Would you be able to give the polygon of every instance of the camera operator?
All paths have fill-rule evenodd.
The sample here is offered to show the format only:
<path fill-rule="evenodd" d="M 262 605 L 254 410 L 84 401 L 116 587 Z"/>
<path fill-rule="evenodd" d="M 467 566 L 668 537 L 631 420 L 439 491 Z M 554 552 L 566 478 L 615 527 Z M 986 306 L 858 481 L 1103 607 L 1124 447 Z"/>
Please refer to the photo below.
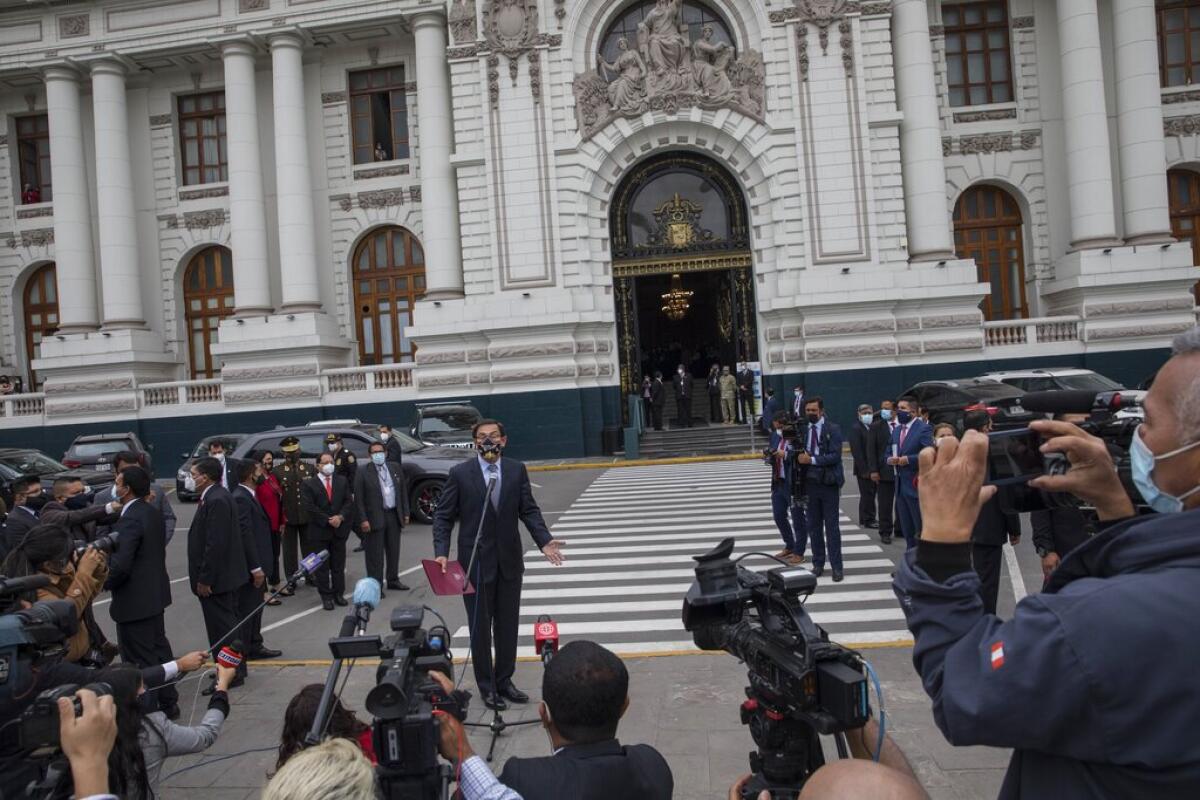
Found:
<path fill-rule="evenodd" d="M 1070 505 L 1031 512 L 1032 541 L 1041 563 L 1045 583 L 1067 554 L 1096 533 L 1096 523 L 1078 507 Z M 1080 414 L 1059 414 L 1056 418 L 1073 424 L 1085 421 L 1088 415 Z"/>
<path fill-rule="evenodd" d="M 773 517 L 785 547 L 775 556 L 792 564 L 802 564 L 807 541 L 804 505 L 796 503 L 794 490 L 797 468 L 795 462 L 795 431 L 791 424 L 787 411 L 778 411 L 771 420 L 772 432 L 767 451 L 765 455 L 771 467 L 771 496 Z M 792 517 L 789 522 L 789 509 Z"/>
<path fill-rule="evenodd" d="M 64 528 L 55 525 L 39 524 L 28 531 L 10 552 L 4 561 L 3 572 L 8 578 L 39 574 L 46 575 L 51 581 L 50 585 L 37 590 L 35 600 L 68 600 L 74 605 L 79 623 L 78 629 L 69 639 L 66 660 L 77 663 L 88 656 L 90 661 L 101 662 L 98 654 L 89 654 L 93 648 L 92 634 L 85 618 L 93 600 L 101 591 L 108 574 L 107 555 L 96 548 L 87 548 L 74 563 L 75 543 L 70 533 Z"/>
<path fill-rule="evenodd" d="M 1093 505 L 1104 529 L 1065 558 L 1042 592 L 1023 599 L 1007 623 L 984 613 L 970 559 L 970 533 L 980 506 L 996 490 L 983 487 L 988 439 L 974 431 L 921 453 L 920 497 L 924 522 L 918 547 L 907 555 L 893 584 L 915 640 L 914 662 L 933 701 L 934 720 L 953 745 L 981 744 L 1015 748 L 1000 797 L 1200 797 L 1200 739 L 1193 731 L 1200 704 L 1191 688 L 1200 654 L 1200 593 L 1195 592 L 1200 573 L 1200 328 L 1175 339 L 1173 353 L 1145 398 L 1145 421 L 1132 437 L 1131 458 L 1134 483 L 1157 515 L 1137 518 L 1103 441 L 1064 421 L 1039 421 L 1032 427 L 1047 438 L 1042 452 L 1064 454 L 1071 466 L 1064 474 L 1038 477 L 1030 485 L 1047 492 L 1068 492 Z"/>

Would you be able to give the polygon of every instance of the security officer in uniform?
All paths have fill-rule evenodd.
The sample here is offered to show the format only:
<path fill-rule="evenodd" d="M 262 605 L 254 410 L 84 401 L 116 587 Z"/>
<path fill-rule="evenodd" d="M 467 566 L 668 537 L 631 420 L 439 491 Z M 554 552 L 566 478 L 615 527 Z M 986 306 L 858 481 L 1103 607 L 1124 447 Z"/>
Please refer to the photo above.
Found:
<path fill-rule="evenodd" d="M 357 468 L 356 457 L 344 446 L 341 435 L 335 432 L 329 432 L 325 438 L 326 446 L 333 455 L 336 475 L 340 475 L 346 479 L 350 492 L 353 493 Z M 363 552 L 362 536 L 360 530 L 355 509 L 353 504 L 348 521 L 359 540 L 359 544 L 354 548 L 352 552 Z"/>
<path fill-rule="evenodd" d="M 289 436 L 281 440 L 279 447 L 284 455 L 284 463 L 276 465 L 274 473 L 279 481 L 282 492 L 281 502 L 285 520 L 282 551 L 285 576 L 290 577 L 298 569 L 300 556 L 307 555 L 306 536 L 308 518 L 301 501 L 301 485 L 304 480 L 316 474 L 313 467 L 300 459 L 300 445 L 297 437 Z M 295 593 L 289 589 L 285 589 L 280 593 L 285 596 Z M 306 578 L 307 585 L 312 585 L 311 579 Z"/>

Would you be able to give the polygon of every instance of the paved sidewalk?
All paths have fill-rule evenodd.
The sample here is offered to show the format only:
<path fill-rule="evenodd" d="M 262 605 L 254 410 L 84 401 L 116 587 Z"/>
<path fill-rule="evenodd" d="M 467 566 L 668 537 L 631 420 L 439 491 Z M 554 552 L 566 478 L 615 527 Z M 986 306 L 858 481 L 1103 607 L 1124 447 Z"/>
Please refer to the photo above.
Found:
<path fill-rule="evenodd" d="M 631 672 L 631 705 L 621 725 L 619 737 L 627 743 L 653 743 L 669 761 L 674 775 L 676 800 L 722 799 L 735 778 L 747 771 L 747 755 L 753 746 L 748 731 L 738 723 L 738 707 L 744 696 L 745 672 L 735 659 L 722 653 L 625 660 Z M 325 670 L 311 667 L 277 668 L 254 664 L 247 684 L 233 695 L 233 712 L 218 742 L 207 754 L 169 759 L 164 776 L 192 765 L 203 764 L 166 780 L 161 796 L 189 800 L 239 800 L 258 797 L 276 758 L 272 751 L 213 762 L 214 757 L 252 748 L 277 746 L 283 711 L 290 697 L 304 684 L 324 681 Z M 1009 753 L 991 748 L 952 748 L 933 724 L 927 699 L 912 668 L 909 648 L 864 650 L 882 680 L 891 733 L 912 762 L 922 782 L 935 800 L 983 800 L 997 797 Z M 497 772 L 509 756 L 539 756 L 549 754 L 549 741 L 539 725 L 509 729 L 498 742 L 495 763 Z M 535 719 L 541 669 L 539 662 L 518 663 L 517 685 L 534 695 L 535 703 L 509 711 L 506 720 Z M 364 720 L 363 699 L 374 681 L 374 666 L 359 665 L 350 676 L 343 698 Z M 490 732 L 472 728 L 468 734 L 477 753 L 486 753 Z M 181 705 L 187 718 L 194 694 L 194 681 L 181 691 Z M 473 697 L 470 720 L 487 720 L 486 709 Z M 203 714 L 204 699 L 200 697 L 195 718 Z"/>

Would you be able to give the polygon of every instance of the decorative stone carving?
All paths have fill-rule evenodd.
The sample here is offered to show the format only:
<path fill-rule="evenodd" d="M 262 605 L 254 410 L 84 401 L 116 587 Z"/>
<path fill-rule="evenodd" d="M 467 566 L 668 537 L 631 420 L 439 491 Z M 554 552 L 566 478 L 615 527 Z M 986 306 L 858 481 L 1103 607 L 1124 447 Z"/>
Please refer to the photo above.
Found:
<path fill-rule="evenodd" d="M 46 246 L 55 242 L 53 228 L 35 229 L 20 232 L 19 236 L 14 233 L 9 235 L 6 243 L 11 250 L 19 246 L 26 248 Z"/>
<path fill-rule="evenodd" d="M 539 34 L 537 38 L 537 44 L 540 46 L 546 46 L 552 48 L 560 47 L 562 43 L 562 34 Z"/>
<path fill-rule="evenodd" d="M 590 364 L 579 365 L 578 372 L 579 377 L 594 377 L 597 373 L 597 369 L 596 365 Z"/>
<path fill-rule="evenodd" d="M 898 348 L 899 355 L 909 355 L 921 353 L 921 347 L 919 342 L 900 342 Z"/>
<path fill-rule="evenodd" d="M 1164 119 L 1164 135 L 1180 137 L 1185 136 L 1193 136 L 1200 132 L 1200 115 L 1188 115 L 1190 116 L 1173 117 Z"/>
<path fill-rule="evenodd" d="M 1013 17 L 1011 24 L 1011 29 L 1018 30 L 1032 29 L 1034 26 L 1034 16 L 1022 16 L 1020 17 Z"/>
<path fill-rule="evenodd" d="M 488 361 L 488 353 L 486 349 L 475 349 L 468 351 L 467 356 L 468 362 L 484 362 Z"/>
<path fill-rule="evenodd" d="M 170 126 L 173 120 L 172 115 L 168 113 L 169 114 L 152 115 L 149 120 L 151 127 L 157 127 Z"/>
<path fill-rule="evenodd" d="M 620 53 L 612 64 L 597 53 L 597 69 L 576 75 L 573 85 L 577 126 L 583 139 L 588 139 L 614 118 L 639 116 L 647 111 L 662 110 L 673 114 L 684 108 L 695 107 L 712 109 L 728 107 L 759 120 L 763 119 L 765 70 L 760 52 L 750 49 L 734 61 L 734 49 L 726 43 L 712 41 L 713 29 L 706 25 L 695 42 L 690 41 L 688 27 L 682 23 L 681 0 L 659 0 L 658 4 L 638 26 L 638 41 L 619 40 Z"/>
<path fill-rule="evenodd" d="M 575 348 L 573 342 L 553 342 L 522 345 L 501 345 L 490 347 L 489 354 L 492 360 L 512 358 L 549 356 L 574 354 Z"/>
<path fill-rule="evenodd" d="M 804 327 L 804 335 L 809 336 L 825 336 L 880 332 L 892 332 L 895 324 L 889 319 L 883 318 L 881 319 L 868 319 L 839 322 L 808 323 Z"/>
<path fill-rule="evenodd" d="M 464 351 L 431 351 L 424 349 L 418 350 L 415 361 L 419 365 L 426 365 L 456 363 L 464 362 L 466 357 Z"/>
<path fill-rule="evenodd" d="M 490 383 L 490 374 L 487 370 L 471 372 L 468 377 L 468 383 L 474 385 Z"/>
<path fill-rule="evenodd" d="M 542 87 L 540 53 L 536 50 L 530 50 L 527 55 L 529 66 L 530 81 L 532 97 L 535 104 L 540 104 Z"/>
<path fill-rule="evenodd" d="M 270 7 L 270 0 L 239 0 L 239 12 L 244 13 L 269 9 Z"/>
<path fill-rule="evenodd" d="M 565 0 L 554 0 L 555 7 L 555 11 L 554 13 L 558 23 L 558 28 L 561 30 L 567 13 L 565 5 Z"/>
<path fill-rule="evenodd" d="M 448 24 L 454 43 L 474 42 L 477 38 L 476 11 L 474 0 L 454 0 L 448 15 Z"/>
<path fill-rule="evenodd" d="M 475 58 L 488 52 L 486 44 L 476 43 L 458 47 L 449 47 L 446 51 L 447 59 L 451 60 L 467 58 Z"/>
<path fill-rule="evenodd" d="M 602 377 L 610 376 L 614 373 L 613 364 L 606 362 L 599 365 L 599 375 Z"/>
<path fill-rule="evenodd" d="M 886 15 L 891 13 L 892 9 L 890 2 L 876 2 L 872 3 L 865 3 L 860 6 L 860 12 L 862 16 L 869 16 Z"/>
<path fill-rule="evenodd" d="M 357 200 L 359 207 L 364 209 L 373 208 L 383 208 L 404 205 L 404 189 L 396 189 L 357 193 Z"/>
<path fill-rule="evenodd" d="M 421 202 L 422 196 L 421 188 L 419 185 L 409 186 L 408 194 L 410 202 L 415 203 Z"/>
<path fill-rule="evenodd" d="M 225 223 L 227 212 L 223 209 L 212 209 L 201 211 L 183 213 L 183 225 L 187 230 L 207 229 L 217 227 Z"/>
<path fill-rule="evenodd" d="M 49 381 L 45 385 L 44 390 L 47 396 L 73 393 L 114 391 L 134 388 L 133 378 L 128 377 L 105 379 L 64 383 Z"/>
<path fill-rule="evenodd" d="M 7 135 L 0 135 L 0 147 L 6 147 L 8 143 L 8 139 Z"/>
<path fill-rule="evenodd" d="M 979 350 L 983 348 L 984 344 L 983 337 L 978 338 L 970 338 L 943 340 L 926 340 L 924 344 L 924 348 L 926 352 L 967 350 Z"/>
<path fill-rule="evenodd" d="M 959 139 L 959 152 L 964 155 L 975 154 L 986 154 L 1011 151 L 1013 147 L 1012 133 L 1000 133 L 998 134 L 986 134 L 970 136 L 964 136 Z"/>
<path fill-rule="evenodd" d="M 483 10 L 483 35 L 493 52 L 505 55 L 508 60 L 510 78 L 515 86 L 517 81 L 519 58 L 536 44 L 538 29 L 537 0 L 487 0 Z"/>
<path fill-rule="evenodd" d="M 1090 318 L 1111 316 L 1148 314 L 1175 311 L 1186 311 L 1192 309 L 1194 301 L 1189 297 L 1181 298 L 1097 304 L 1088 305 L 1085 309 L 1085 317 Z"/>
<path fill-rule="evenodd" d="M 486 60 L 488 85 L 489 101 L 493 107 L 497 105 L 499 101 L 499 57 L 493 54 L 488 56 Z"/>
<path fill-rule="evenodd" d="M 898 318 L 896 321 L 896 327 L 898 331 L 912 330 L 916 330 L 920 328 L 920 322 L 919 318 L 913 317 L 907 318 Z"/>
<path fill-rule="evenodd" d="M 492 378 L 493 383 L 549 380 L 567 378 L 574 378 L 576 374 L 576 366 L 568 366 L 542 367 L 542 366 L 500 371 L 493 371 Z"/>
<path fill-rule="evenodd" d="M 320 397 L 320 388 L 314 384 L 299 386 L 277 387 L 249 390 L 235 390 L 223 389 L 222 394 L 226 405 L 287 400 L 300 400 Z"/>
<path fill-rule="evenodd" d="M 179 193 L 179 200 L 184 201 L 222 197 L 228 196 L 228 186 L 204 189 L 190 190 L 181 190 Z"/>
<path fill-rule="evenodd" d="M 1037 144 L 1039 137 L 1039 133 L 1035 131 L 1027 131 L 1021 133 L 1019 137 L 1019 146 L 1021 150 L 1029 150 L 1034 148 Z"/>
<path fill-rule="evenodd" d="M 169 229 L 174 229 L 178 228 L 178 217 L 173 214 L 167 214 L 163 215 L 157 215 L 157 221 L 164 223 L 165 227 Z"/>
<path fill-rule="evenodd" d="M 1161 100 L 1162 104 L 1175 104 L 1200 101 L 1200 90 L 1190 90 L 1181 92 L 1172 92 L 1167 94 L 1163 94 Z"/>
<path fill-rule="evenodd" d="M 459 373 L 453 373 L 451 374 L 440 374 L 428 376 L 422 375 L 418 380 L 419 385 L 424 387 L 463 385 L 468 383 L 468 379 L 467 375 Z"/>
<path fill-rule="evenodd" d="M 944 37 L 945 33 L 944 29 L 944 25 L 938 24 L 931 24 L 929 27 L 929 31 L 931 38 L 939 38 Z"/>
<path fill-rule="evenodd" d="M 1101 328 L 1089 327 L 1087 334 L 1088 341 L 1120 340 L 1138 337 L 1167 337 L 1190 330 L 1193 325 L 1189 320 L 1180 322 L 1131 326 L 1112 328 Z"/>
<path fill-rule="evenodd" d="M 396 166 L 361 170 L 355 171 L 353 176 L 355 180 L 360 180 L 407 175 L 410 171 L 409 165 L 404 164 Z"/>
<path fill-rule="evenodd" d="M 102 412 L 125 411 L 136 411 L 136 402 L 133 396 L 125 398 L 119 398 L 70 403 L 46 403 L 45 412 L 47 416 L 62 416 Z"/>
<path fill-rule="evenodd" d="M 847 10 L 848 0 L 795 0 L 798 13 L 797 17 L 803 23 L 815 25 L 819 32 L 819 40 L 823 54 L 827 52 L 828 44 L 828 31 L 831 25 L 842 20 Z"/>
<path fill-rule="evenodd" d="M 885 356 L 891 356 L 895 354 L 895 347 L 892 343 L 882 343 L 849 345 L 828 347 L 809 347 L 806 352 L 806 359 L 812 361 L 836 359 L 859 358 Z"/>
<path fill-rule="evenodd" d="M 977 315 L 962 314 L 960 315 L 946 315 L 923 317 L 921 320 L 921 326 L 925 329 L 940 329 L 956 327 L 978 326 L 981 322 L 981 318 Z"/>
<path fill-rule="evenodd" d="M 609 353 L 612 347 L 611 343 L 607 341 L 597 341 L 597 346 L 596 353 Z"/>
<path fill-rule="evenodd" d="M 42 217 L 48 217 L 53 215 L 53 210 L 52 206 L 42 206 L 44 207 L 26 209 L 21 207 L 17 211 L 17 220 Z"/>
<path fill-rule="evenodd" d="M 79 14 L 62 16 L 58 18 L 59 38 L 72 38 L 86 36 L 90 34 L 90 15 L 86 14 Z"/>
<path fill-rule="evenodd" d="M 972 112 L 961 112 L 952 114 L 954 123 L 967 123 L 998 120 L 1015 119 L 1017 115 L 1015 109 L 1002 109 Z"/>
<path fill-rule="evenodd" d="M 951 137 L 942 137 L 942 150 L 943 156 L 948 156 L 952 153 L 953 141 Z"/>
<path fill-rule="evenodd" d="M 353 208 L 353 201 L 349 194 L 342 194 L 340 195 L 334 195 L 329 198 L 331 202 L 335 202 L 338 204 L 342 211 L 347 212 Z"/>
<path fill-rule="evenodd" d="M 338 91 L 322 93 L 321 98 L 322 105 L 337 105 L 346 102 L 347 96 L 346 92 L 344 91 Z"/>
<path fill-rule="evenodd" d="M 318 374 L 318 366 L 311 364 L 291 364 L 270 366 L 234 368 L 226 367 L 221 372 L 221 379 L 226 383 L 240 381 L 249 381 L 267 379 L 314 376 Z"/>

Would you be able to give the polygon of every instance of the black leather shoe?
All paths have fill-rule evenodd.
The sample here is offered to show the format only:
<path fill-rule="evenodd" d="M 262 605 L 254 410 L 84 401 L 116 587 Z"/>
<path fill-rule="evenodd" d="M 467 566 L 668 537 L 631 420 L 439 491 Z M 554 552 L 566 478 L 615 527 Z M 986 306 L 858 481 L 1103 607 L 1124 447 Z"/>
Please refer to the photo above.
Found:
<path fill-rule="evenodd" d="M 499 711 L 508 710 L 508 704 L 501 697 L 494 695 L 489 695 L 484 698 L 484 705 L 489 709 Z"/>
<path fill-rule="evenodd" d="M 890 544 L 894 541 L 892 536 L 881 536 L 881 542 L 885 544 Z"/>
<path fill-rule="evenodd" d="M 500 695 L 504 698 L 515 703 L 522 704 L 529 702 L 530 698 L 529 695 L 523 692 L 510 683 L 505 687 L 500 690 Z"/>
<path fill-rule="evenodd" d="M 814 576 L 819 578 L 823 573 L 824 565 L 822 564 L 818 565 L 814 564 L 811 570 Z"/>
<path fill-rule="evenodd" d="M 261 660 L 275 658 L 282 655 L 282 651 L 263 647 L 262 647 L 257 650 L 248 654 L 247 657 L 248 660 Z"/>
<path fill-rule="evenodd" d="M 873 529 L 877 529 L 879 526 L 878 522 L 871 521 L 871 522 L 862 523 L 862 527 Z"/>
<path fill-rule="evenodd" d="M 832 574 L 832 578 L 833 582 L 841 582 L 844 577 L 842 570 L 834 570 Z"/>
<path fill-rule="evenodd" d="M 410 589 L 409 586 L 398 580 L 388 581 L 385 588 L 400 591 L 406 591 Z"/>
<path fill-rule="evenodd" d="M 340 606 L 348 606 L 348 600 L 342 595 L 338 595 L 333 598 L 333 602 Z"/>
<path fill-rule="evenodd" d="M 329 597 L 322 597 L 322 603 L 324 610 L 329 611 L 334 610 L 334 602 L 333 598 Z"/>
<path fill-rule="evenodd" d="M 181 715 L 181 711 L 177 703 L 165 709 L 161 709 L 168 719 L 172 721 L 175 721 L 179 719 Z"/>

